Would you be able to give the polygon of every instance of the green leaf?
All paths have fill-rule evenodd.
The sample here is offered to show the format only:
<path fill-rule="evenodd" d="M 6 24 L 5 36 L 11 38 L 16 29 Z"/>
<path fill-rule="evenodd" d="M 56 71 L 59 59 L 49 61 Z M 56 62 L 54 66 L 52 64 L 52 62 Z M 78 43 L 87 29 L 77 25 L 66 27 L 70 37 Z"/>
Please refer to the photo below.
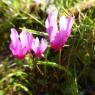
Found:
<path fill-rule="evenodd" d="M 66 73 L 70 76 L 72 77 L 72 75 L 70 71 L 66 68 L 63 66 L 53 62 L 40 61 L 39 60 L 37 64 L 40 65 L 45 65 L 53 67 L 61 70 L 65 71 L 65 73 Z"/>
<path fill-rule="evenodd" d="M 18 83 L 14 83 L 15 88 L 16 87 L 19 87 L 23 89 L 25 91 L 30 95 L 31 95 L 33 94 L 29 91 L 27 87 L 23 85 Z"/>

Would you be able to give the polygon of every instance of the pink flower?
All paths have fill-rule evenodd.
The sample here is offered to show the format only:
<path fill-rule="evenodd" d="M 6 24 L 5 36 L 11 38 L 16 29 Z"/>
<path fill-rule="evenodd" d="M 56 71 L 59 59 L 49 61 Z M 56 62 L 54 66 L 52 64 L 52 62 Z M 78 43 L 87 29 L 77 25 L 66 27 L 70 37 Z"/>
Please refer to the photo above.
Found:
<path fill-rule="evenodd" d="M 56 50 L 60 50 L 64 45 L 67 41 L 67 40 L 71 33 L 71 29 L 73 24 L 74 18 L 75 17 L 70 17 L 66 18 L 65 16 L 61 16 L 59 20 L 59 29 L 58 31 L 57 20 L 58 11 L 56 9 L 55 11 L 49 12 L 48 16 L 46 20 L 46 24 L 45 22 L 46 26 L 46 30 L 49 36 L 50 42 L 51 49 L 52 48 Z"/>
<path fill-rule="evenodd" d="M 33 38 L 32 49 L 33 50 L 36 57 L 40 57 L 44 55 L 43 54 L 47 47 L 47 41 L 45 39 L 41 39 L 41 43 L 37 37 L 34 39 Z"/>
<path fill-rule="evenodd" d="M 21 33 L 20 34 L 19 36 L 18 33 L 16 30 L 17 29 L 12 28 L 11 31 L 11 36 L 10 34 L 11 42 L 9 47 L 13 54 L 16 58 L 20 58 L 20 59 L 25 57 L 26 54 L 28 50 L 30 50 L 32 46 L 32 41 L 33 37 L 32 37 L 31 33 L 26 32 L 25 28 L 23 28 Z"/>

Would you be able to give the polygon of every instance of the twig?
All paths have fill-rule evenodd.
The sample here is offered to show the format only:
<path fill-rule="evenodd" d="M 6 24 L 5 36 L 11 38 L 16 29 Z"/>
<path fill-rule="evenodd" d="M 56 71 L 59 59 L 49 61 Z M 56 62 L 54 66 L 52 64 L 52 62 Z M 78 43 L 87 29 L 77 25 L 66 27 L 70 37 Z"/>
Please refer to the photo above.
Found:
<path fill-rule="evenodd" d="M 41 70 L 37 64 L 36 65 L 36 66 L 41 75 L 43 76 L 44 74 Z"/>

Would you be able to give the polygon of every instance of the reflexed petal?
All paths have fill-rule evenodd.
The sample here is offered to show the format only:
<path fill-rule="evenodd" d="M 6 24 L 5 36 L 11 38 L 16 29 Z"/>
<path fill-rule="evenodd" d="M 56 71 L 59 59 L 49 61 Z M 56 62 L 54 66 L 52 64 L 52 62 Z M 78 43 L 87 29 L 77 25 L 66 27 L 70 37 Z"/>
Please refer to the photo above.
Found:
<path fill-rule="evenodd" d="M 26 30 L 27 29 L 23 28 L 21 33 L 20 34 L 20 39 L 22 46 L 22 47 L 26 47 L 27 43 L 27 39 Z"/>
<path fill-rule="evenodd" d="M 11 32 L 10 37 L 13 42 L 16 42 L 14 41 L 18 39 L 18 33 L 15 28 L 11 28 Z"/>
<path fill-rule="evenodd" d="M 65 16 L 61 16 L 63 17 L 60 17 L 59 24 L 60 28 L 60 32 L 62 30 L 66 31 L 67 27 L 67 18 Z"/>
<path fill-rule="evenodd" d="M 27 42 L 28 40 L 27 45 L 27 47 L 30 51 L 32 48 L 33 37 L 32 34 L 28 32 L 27 35 Z"/>
<path fill-rule="evenodd" d="M 41 46 L 40 47 L 42 52 L 44 52 L 47 47 L 47 41 L 44 39 L 42 39 L 41 42 Z"/>
<path fill-rule="evenodd" d="M 74 17 L 70 17 L 66 19 L 68 20 L 67 24 L 67 28 L 66 33 L 67 31 L 67 36 L 69 37 L 71 33 L 71 29 L 74 21 Z"/>
<path fill-rule="evenodd" d="M 39 45 L 39 40 L 37 36 L 36 39 L 33 39 L 32 46 L 33 51 L 36 52 L 37 52 L 37 48 Z"/>
<path fill-rule="evenodd" d="M 13 28 L 11 28 L 11 32 L 10 37 L 12 42 L 14 46 L 15 47 L 16 47 L 19 41 L 18 35 L 17 31 Z"/>
<path fill-rule="evenodd" d="M 54 32 L 55 35 L 58 29 L 57 28 L 57 17 L 58 11 L 56 10 L 57 11 L 49 12 L 49 13 L 45 23 L 46 27 L 46 31 L 48 32 L 49 36 L 51 36 L 51 32 L 55 31 Z"/>
<path fill-rule="evenodd" d="M 35 42 L 35 46 L 38 47 L 40 43 L 38 37 L 36 37 Z"/>

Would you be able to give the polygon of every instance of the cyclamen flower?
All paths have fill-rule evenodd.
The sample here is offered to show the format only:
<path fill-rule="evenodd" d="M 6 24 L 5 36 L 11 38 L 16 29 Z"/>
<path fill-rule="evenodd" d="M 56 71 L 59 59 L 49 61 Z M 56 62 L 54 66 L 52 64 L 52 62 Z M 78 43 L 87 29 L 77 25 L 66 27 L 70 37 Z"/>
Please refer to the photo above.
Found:
<path fill-rule="evenodd" d="M 25 28 L 23 28 L 21 33 L 20 34 L 19 36 L 18 33 L 16 30 L 17 29 L 12 28 L 11 31 L 11 36 L 10 34 L 11 42 L 9 47 L 13 54 L 16 58 L 20 58 L 20 59 L 24 58 L 28 50 L 31 50 L 32 42 L 32 38 L 33 40 L 32 34 L 28 32 L 26 32 Z"/>
<path fill-rule="evenodd" d="M 41 43 L 38 38 L 37 36 L 34 40 L 33 38 L 32 49 L 33 50 L 36 57 L 40 57 L 44 55 L 43 54 L 47 47 L 47 41 L 45 39 L 41 39 Z"/>
<path fill-rule="evenodd" d="M 57 18 L 58 12 L 57 10 L 50 12 L 49 12 L 48 16 L 46 20 L 46 24 L 45 22 L 46 26 L 46 30 L 49 36 L 50 42 L 51 49 L 52 48 L 56 50 L 60 50 L 64 45 L 67 41 L 67 40 L 71 33 L 71 29 L 73 24 L 74 18 L 75 17 L 70 17 L 66 18 L 65 16 L 61 16 L 59 20 L 59 29 L 58 31 L 57 22 Z"/>

